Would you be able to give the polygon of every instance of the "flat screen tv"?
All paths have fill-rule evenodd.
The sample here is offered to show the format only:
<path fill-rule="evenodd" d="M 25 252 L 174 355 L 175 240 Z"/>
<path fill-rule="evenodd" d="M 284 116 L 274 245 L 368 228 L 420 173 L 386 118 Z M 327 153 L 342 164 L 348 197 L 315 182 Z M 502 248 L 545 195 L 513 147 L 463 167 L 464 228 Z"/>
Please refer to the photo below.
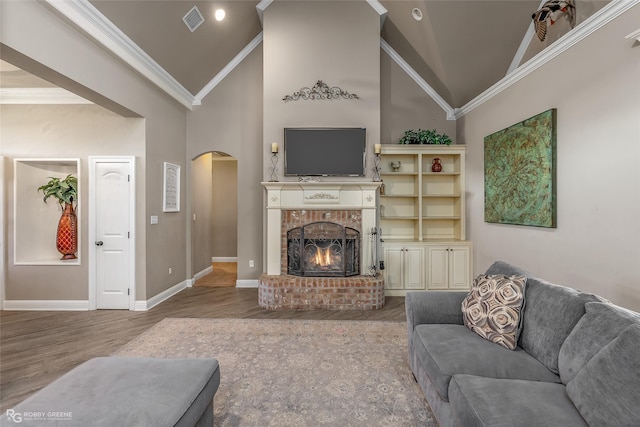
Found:
<path fill-rule="evenodd" d="M 366 146 L 366 128 L 284 128 L 284 172 L 286 176 L 365 176 L 366 170 L 365 160 Z"/>

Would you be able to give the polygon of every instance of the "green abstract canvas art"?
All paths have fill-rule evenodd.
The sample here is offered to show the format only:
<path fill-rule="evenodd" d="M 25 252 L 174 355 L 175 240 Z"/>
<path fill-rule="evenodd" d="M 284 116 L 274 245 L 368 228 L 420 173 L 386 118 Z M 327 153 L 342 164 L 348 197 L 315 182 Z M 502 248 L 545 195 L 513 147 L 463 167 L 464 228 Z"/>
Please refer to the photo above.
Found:
<path fill-rule="evenodd" d="M 484 190 L 485 222 L 556 228 L 556 109 L 551 109 L 485 137 L 484 142 Z"/>

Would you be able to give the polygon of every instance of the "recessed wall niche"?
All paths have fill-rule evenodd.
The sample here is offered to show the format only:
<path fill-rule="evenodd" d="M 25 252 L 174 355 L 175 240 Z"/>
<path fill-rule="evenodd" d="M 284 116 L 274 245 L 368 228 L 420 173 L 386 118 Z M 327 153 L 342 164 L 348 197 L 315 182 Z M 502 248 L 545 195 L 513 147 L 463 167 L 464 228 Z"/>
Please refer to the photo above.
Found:
<path fill-rule="evenodd" d="M 81 242 L 80 233 L 81 226 L 80 203 L 80 195 L 76 202 L 75 210 L 77 215 L 78 243 L 77 259 L 71 260 L 60 260 L 62 255 L 56 250 L 56 234 L 59 220 L 62 213 L 61 207 L 54 198 L 49 198 L 45 204 L 43 200 L 44 194 L 36 189 L 47 183 L 51 177 L 65 178 L 69 173 L 77 176 L 80 187 L 80 159 L 74 158 L 35 158 L 33 159 L 14 159 L 14 265 L 80 265 Z"/>

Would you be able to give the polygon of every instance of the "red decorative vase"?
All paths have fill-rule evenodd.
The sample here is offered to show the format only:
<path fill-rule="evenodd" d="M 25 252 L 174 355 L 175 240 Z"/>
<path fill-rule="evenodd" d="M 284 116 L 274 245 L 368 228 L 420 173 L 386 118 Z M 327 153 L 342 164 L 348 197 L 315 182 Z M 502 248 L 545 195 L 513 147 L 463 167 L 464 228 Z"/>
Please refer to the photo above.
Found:
<path fill-rule="evenodd" d="M 66 260 L 76 259 L 77 245 L 77 218 L 73 208 L 73 205 L 69 203 L 65 203 L 64 211 L 60 219 L 58 224 L 56 240 L 57 250 L 63 255 L 61 259 Z"/>
<path fill-rule="evenodd" d="M 432 172 L 441 172 L 442 170 L 442 165 L 439 158 L 434 158 L 432 162 Z"/>

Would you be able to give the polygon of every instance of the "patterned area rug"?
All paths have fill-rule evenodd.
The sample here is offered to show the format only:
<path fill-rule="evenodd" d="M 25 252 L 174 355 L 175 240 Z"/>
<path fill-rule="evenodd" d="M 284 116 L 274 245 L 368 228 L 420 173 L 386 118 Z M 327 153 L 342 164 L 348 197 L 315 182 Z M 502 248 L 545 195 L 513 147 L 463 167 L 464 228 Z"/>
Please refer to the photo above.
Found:
<path fill-rule="evenodd" d="M 406 324 L 402 322 L 297 320 L 166 318 L 113 354 L 119 356 L 158 357 L 215 357 L 220 363 L 221 383 L 214 399 L 214 426 L 346 426 L 438 426 L 429 407 L 411 373 L 407 360 Z"/>

